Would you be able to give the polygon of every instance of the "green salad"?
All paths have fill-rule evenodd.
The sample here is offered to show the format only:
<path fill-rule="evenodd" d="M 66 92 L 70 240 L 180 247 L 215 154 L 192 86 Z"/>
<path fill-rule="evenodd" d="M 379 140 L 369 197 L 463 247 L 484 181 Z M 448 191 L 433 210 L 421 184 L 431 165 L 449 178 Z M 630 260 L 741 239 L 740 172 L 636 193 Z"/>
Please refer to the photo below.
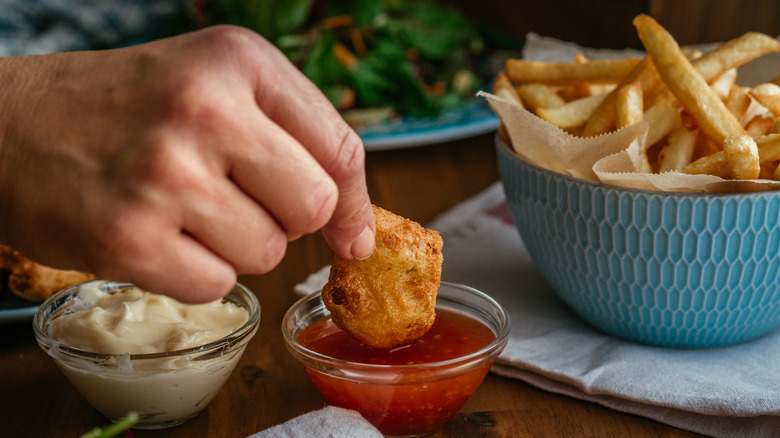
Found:
<path fill-rule="evenodd" d="M 258 32 L 280 48 L 324 93 L 337 108 L 360 124 L 398 115 L 418 117 L 436 117 L 443 109 L 461 105 L 489 81 L 488 73 L 480 69 L 487 53 L 485 34 L 457 10 L 443 6 L 432 0 L 354 0 L 332 1 L 297 0 L 213 0 L 206 11 L 210 22 L 240 25 Z"/>

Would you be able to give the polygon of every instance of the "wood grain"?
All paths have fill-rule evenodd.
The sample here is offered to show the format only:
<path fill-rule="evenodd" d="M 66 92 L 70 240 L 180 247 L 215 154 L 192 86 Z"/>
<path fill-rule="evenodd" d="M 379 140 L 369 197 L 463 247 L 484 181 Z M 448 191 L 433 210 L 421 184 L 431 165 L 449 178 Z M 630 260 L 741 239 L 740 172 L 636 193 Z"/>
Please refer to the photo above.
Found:
<path fill-rule="evenodd" d="M 262 308 L 261 328 L 250 344 L 231 378 L 206 410 L 190 422 L 169 430 L 133 432 L 135 437 L 243 437 L 323 406 L 324 401 L 283 345 L 280 328 L 283 313 L 298 298 L 291 289 L 309 274 L 332 260 L 332 253 L 320 235 L 310 235 L 293 242 L 280 266 L 268 275 L 242 277 L 241 281 L 258 295 Z M 694 435 L 647 419 L 614 411 L 597 405 L 542 391 L 524 383 L 490 374 L 464 408 L 463 414 L 434 437 L 598 436 L 603 437 L 689 437 Z M 369 153 L 367 159 L 368 182 L 373 202 L 424 223 L 498 180 L 492 134 L 471 139 L 412 149 Z M 38 348 L 28 323 L 16 326 L 4 326 L 0 344 L 0 406 L 4 436 L 76 436 L 107 422 L 81 398 L 49 358 Z M 479 421 L 487 419 L 495 424 L 489 427 Z M 486 411 L 490 414 L 464 414 Z"/>

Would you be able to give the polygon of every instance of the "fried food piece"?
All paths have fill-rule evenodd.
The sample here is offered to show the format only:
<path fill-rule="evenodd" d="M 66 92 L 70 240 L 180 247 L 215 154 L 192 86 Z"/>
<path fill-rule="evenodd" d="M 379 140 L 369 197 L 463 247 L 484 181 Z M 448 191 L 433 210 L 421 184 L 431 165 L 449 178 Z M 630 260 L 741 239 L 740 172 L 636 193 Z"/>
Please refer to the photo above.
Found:
<path fill-rule="evenodd" d="M 370 257 L 361 261 L 346 260 L 336 256 L 330 271 L 329 280 L 322 290 L 322 295 L 326 308 L 331 312 L 333 321 L 336 325 L 367 345 L 377 348 L 390 348 L 408 343 L 422 336 L 433 324 L 435 317 L 435 303 L 441 275 L 443 241 L 438 232 L 426 229 L 419 224 L 374 206 L 374 213 L 376 220 L 376 249 Z"/>
<path fill-rule="evenodd" d="M 41 302 L 56 292 L 72 285 L 94 278 L 94 275 L 72 270 L 60 270 L 45 266 L 27 258 L 11 248 L 0 245 L 0 269 L 8 270 L 10 274 L 8 278 L 8 287 L 15 294 L 30 301 Z"/>

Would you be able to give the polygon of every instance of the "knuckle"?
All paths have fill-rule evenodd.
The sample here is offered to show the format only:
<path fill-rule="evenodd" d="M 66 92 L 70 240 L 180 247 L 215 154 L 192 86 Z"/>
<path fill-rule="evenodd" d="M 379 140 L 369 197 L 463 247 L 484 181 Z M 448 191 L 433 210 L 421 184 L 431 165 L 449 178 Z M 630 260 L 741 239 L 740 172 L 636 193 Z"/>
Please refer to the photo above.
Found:
<path fill-rule="evenodd" d="M 252 273 L 264 274 L 274 269 L 282 260 L 286 254 L 287 242 L 286 236 L 282 232 L 277 231 L 266 237 L 265 245 L 263 245 L 263 249 L 258 257 L 253 258 L 254 262 L 249 268 Z"/>
<path fill-rule="evenodd" d="M 213 87 L 206 83 L 207 77 L 201 76 L 201 72 L 193 71 L 192 72 L 182 73 L 180 79 L 168 89 L 167 101 L 164 105 L 161 117 L 162 123 L 168 123 L 175 127 L 196 127 L 204 130 L 214 126 L 234 125 L 233 120 L 229 115 L 229 110 L 226 106 L 228 100 L 214 97 Z"/>
<path fill-rule="evenodd" d="M 341 129 L 343 133 L 335 138 L 342 138 L 336 147 L 334 156 L 331 164 L 328 168 L 331 175 L 337 182 L 351 179 L 357 174 L 364 171 L 365 151 L 361 140 L 354 130 L 345 125 Z"/>
<path fill-rule="evenodd" d="M 202 34 L 210 43 L 215 44 L 216 48 L 229 51 L 236 50 L 242 50 L 248 46 L 253 46 L 257 45 L 259 41 L 263 41 L 263 38 L 256 33 L 246 28 L 233 25 L 226 25 L 222 24 L 209 27 Z"/>
<path fill-rule="evenodd" d="M 330 178 L 326 178 L 319 183 L 315 189 L 311 190 L 308 201 L 305 206 L 296 213 L 296 219 L 297 225 L 292 228 L 286 230 L 288 234 L 299 235 L 314 232 L 326 225 L 332 216 L 338 200 L 338 189 L 334 182 Z"/>
<path fill-rule="evenodd" d="M 96 232 L 96 246 L 101 254 L 101 261 L 112 266 L 116 261 L 129 260 L 147 260 L 154 255 L 153 249 L 156 245 L 156 236 L 148 231 L 160 228 L 156 226 L 149 227 L 143 222 L 151 222 L 148 214 L 141 218 L 139 214 L 133 214 L 126 210 L 121 213 L 111 211 L 104 219 L 103 224 Z"/>

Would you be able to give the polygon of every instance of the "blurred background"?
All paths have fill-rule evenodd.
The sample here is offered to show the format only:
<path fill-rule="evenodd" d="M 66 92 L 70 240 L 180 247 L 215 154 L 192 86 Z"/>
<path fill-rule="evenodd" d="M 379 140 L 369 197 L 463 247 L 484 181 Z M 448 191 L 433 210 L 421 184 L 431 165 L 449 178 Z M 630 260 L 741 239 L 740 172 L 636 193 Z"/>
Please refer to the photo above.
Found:
<path fill-rule="evenodd" d="M 780 35 L 780 2 L 773 0 L 619 0 L 584 1 L 570 0 L 519 1 L 503 0 L 487 2 L 468 0 L 454 0 L 446 3 L 455 4 L 468 16 L 478 21 L 492 24 L 506 32 L 519 36 L 532 32 L 574 42 L 588 47 L 621 49 L 625 47 L 642 48 L 631 22 L 638 13 L 646 13 L 652 16 L 672 33 L 680 44 L 691 44 L 724 41 L 740 35 L 748 31 L 758 31 L 774 36 Z"/>
<path fill-rule="evenodd" d="M 526 35 L 531 32 L 595 48 L 642 48 L 631 21 L 639 13 L 648 13 L 669 30 L 681 45 L 725 41 L 751 30 L 780 36 L 780 2 L 773 0 L 552 0 L 535 1 L 497 0 L 489 2 L 470 0 L 171 0 L 0 0 L 0 57 L 77 50 L 103 49 L 133 45 L 214 24 L 230 23 L 251 28 L 271 40 L 316 83 L 356 129 L 382 123 L 400 116 L 437 117 L 447 108 L 461 108 L 473 99 L 475 91 L 486 88 L 507 57 L 518 57 Z"/>

